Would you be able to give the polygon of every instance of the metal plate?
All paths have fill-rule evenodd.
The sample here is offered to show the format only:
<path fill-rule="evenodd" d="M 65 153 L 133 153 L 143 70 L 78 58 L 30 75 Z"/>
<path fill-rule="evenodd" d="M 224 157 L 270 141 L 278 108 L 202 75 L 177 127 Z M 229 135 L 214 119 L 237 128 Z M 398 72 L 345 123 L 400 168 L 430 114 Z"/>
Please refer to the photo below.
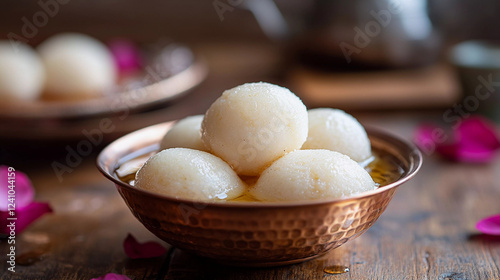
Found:
<path fill-rule="evenodd" d="M 41 100 L 33 102 L 24 102 L 14 103 L 0 102 L 0 138 L 7 139 L 48 139 L 75 138 L 73 134 L 67 128 L 80 134 L 82 129 L 99 123 L 103 117 L 120 115 L 124 112 L 131 115 L 162 106 L 171 106 L 171 102 L 187 93 L 205 79 L 209 69 L 204 61 L 195 57 L 188 48 L 177 45 L 175 47 L 165 48 L 151 56 L 155 58 L 140 74 L 123 82 L 110 92 L 105 94 L 101 97 L 92 99 L 71 101 Z M 184 54 L 188 58 L 180 61 L 174 57 Z M 182 54 L 178 50 L 182 48 Z"/>

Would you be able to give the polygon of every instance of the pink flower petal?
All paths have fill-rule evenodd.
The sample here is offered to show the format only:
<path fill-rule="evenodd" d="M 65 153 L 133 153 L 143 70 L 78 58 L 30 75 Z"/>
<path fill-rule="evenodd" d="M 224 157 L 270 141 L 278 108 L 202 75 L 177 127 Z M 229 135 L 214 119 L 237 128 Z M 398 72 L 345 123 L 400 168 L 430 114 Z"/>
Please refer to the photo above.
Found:
<path fill-rule="evenodd" d="M 107 275 L 101 276 L 97 278 L 93 278 L 90 280 L 131 280 L 130 278 L 124 275 L 112 273 L 108 273 Z"/>
<path fill-rule="evenodd" d="M 129 233 L 123 243 L 125 254 L 126 252 L 127 256 L 133 259 L 146 258 L 152 258 L 161 256 L 166 253 L 167 250 L 161 245 L 158 243 L 153 241 L 142 243 L 140 243 Z"/>
<path fill-rule="evenodd" d="M 415 135 L 415 144 L 422 150 L 427 153 L 436 152 L 445 158 L 456 161 L 475 163 L 484 163 L 492 161 L 500 147 L 500 138 L 497 133 L 496 127 L 490 122 L 483 118 L 475 116 L 463 120 L 455 130 L 452 137 L 449 135 L 441 135 L 445 130 L 433 125 L 423 125 L 418 128 Z M 443 139 L 450 139 L 450 141 L 443 141 Z M 441 137 L 436 140 L 435 137 Z"/>
<path fill-rule="evenodd" d="M 480 231 L 485 234 L 494 235 L 499 235 L 500 237 L 500 214 L 499 214 L 485 218 L 481 220 L 476 224 L 476 228 Z"/>
<path fill-rule="evenodd" d="M 489 149 L 494 150 L 500 148 L 500 142 L 495 125 L 483 118 L 477 117 L 470 117 L 469 119 L 463 120 L 457 128 L 455 132 L 455 136 L 458 142 L 463 146 L 480 146 Z"/>
<path fill-rule="evenodd" d="M 13 211 L 14 215 L 10 215 L 11 211 L 0 211 L 0 232 L 8 235 L 13 228 L 16 233 L 20 233 L 27 227 L 36 220 L 46 213 L 51 213 L 52 210 L 48 203 L 32 202 L 27 206 L 21 209 L 17 209 L 17 208 Z M 15 228 L 7 227 L 13 223 L 15 224 Z M 18 218 L 15 220 L 8 220 L 8 218 Z"/>
<path fill-rule="evenodd" d="M 35 192 L 30 180 L 25 174 L 16 170 L 10 172 L 8 166 L 0 166 L 0 211 L 7 211 L 10 204 L 14 203 L 16 209 L 21 209 L 29 204 L 33 201 Z M 13 191 L 8 187 L 12 185 L 14 186 Z M 10 197 L 11 201 L 9 201 L 9 191 L 12 196 Z"/>
<path fill-rule="evenodd" d="M 141 68 L 141 60 L 140 53 L 136 46 L 131 41 L 125 40 L 114 40 L 107 44 L 115 60 L 115 63 L 120 74 L 126 74 L 137 70 Z"/>
<path fill-rule="evenodd" d="M 456 161 L 474 163 L 486 163 L 492 161 L 495 155 L 496 150 L 478 146 L 469 146 L 459 143 L 460 144 L 443 145 L 438 147 L 437 150 L 442 156 L 448 159 Z"/>
<path fill-rule="evenodd" d="M 437 126 L 426 124 L 422 124 L 424 125 L 419 126 L 416 131 L 414 140 L 417 145 L 420 149 L 425 149 L 429 143 L 434 143 L 434 141 L 432 135 L 434 130 L 439 128 Z"/>

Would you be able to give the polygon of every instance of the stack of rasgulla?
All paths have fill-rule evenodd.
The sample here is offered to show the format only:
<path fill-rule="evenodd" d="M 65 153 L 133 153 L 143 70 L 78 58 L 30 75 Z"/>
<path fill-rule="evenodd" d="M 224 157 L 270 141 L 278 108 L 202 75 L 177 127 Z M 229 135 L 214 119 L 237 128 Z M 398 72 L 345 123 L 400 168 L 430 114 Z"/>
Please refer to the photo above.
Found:
<path fill-rule="evenodd" d="M 374 189 L 376 184 L 365 169 L 357 163 L 371 157 L 370 142 L 363 127 L 351 116 L 339 110 L 331 109 L 315 109 L 308 112 L 300 99 L 287 89 L 279 86 L 261 82 L 241 85 L 225 91 L 210 107 L 204 116 L 189 117 L 178 122 L 167 132 L 161 143 L 162 151 L 148 160 L 136 175 L 136 186 L 160 193 L 188 199 L 213 201 L 235 198 L 248 190 L 251 195 L 261 201 L 292 201 L 343 198 Z M 238 176 L 259 176 L 254 186 L 248 188 Z"/>

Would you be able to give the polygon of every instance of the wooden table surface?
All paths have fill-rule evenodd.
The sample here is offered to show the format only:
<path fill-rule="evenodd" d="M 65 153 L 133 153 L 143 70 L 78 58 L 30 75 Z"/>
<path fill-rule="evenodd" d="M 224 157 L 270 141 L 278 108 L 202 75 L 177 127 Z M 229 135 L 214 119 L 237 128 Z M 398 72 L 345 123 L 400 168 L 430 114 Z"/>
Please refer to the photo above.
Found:
<path fill-rule="evenodd" d="M 500 238 L 479 234 L 474 225 L 480 218 L 500 212 L 500 158 L 491 164 L 477 165 L 454 163 L 441 160 L 435 155 L 426 156 L 421 170 L 418 175 L 400 188 L 382 216 L 366 233 L 320 258 L 294 265 L 270 268 L 239 268 L 220 265 L 210 260 L 191 255 L 162 242 L 169 250 L 164 256 L 152 259 L 132 260 L 125 255 L 122 243 L 129 232 L 142 241 L 159 240 L 145 229 L 132 215 L 111 182 L 107 181 L 97 170 L 94 163 L 98 148 L 70 173 L 64 174 L 62 182 L 57 179 L 50 165 L 53 159 L 64 157 L 60 149 L 40 151 L 38 155 L 27 155 L 18 147 L 3 147 L 1 151 L 10 153 L 10 161 L 1 164 L 13 165 L 30 176 L 35 187 L 37 200 L 50 202 L 55 212 L 38 220 L 17 237 L 17 255 L 25 264 L 17 264 L 15 273 L 7 272 L 6 255 L 8 244 L 2 239 L 0 246 L 0 279 L 88 279 L 112 272 L 126 275 L 132 279 L 452 279 L 500 279 Z M 180 100 L 176 106 L 154 114 L 157 121 L 203 112 L 222 90 L 247 81 L 264 80 L 277 80 L 273 67 L 262 67 L 269 64 L 267 53 L 262 53 L 259 60 L 242 57 L 236 50 L 231 55 L 247 62 L 234 67 L 253 64 L 250 69 L 235 71 L 223 67 L 236 64 L 209 55 L 208 60 L 213 62 L 208 80 L 187 97 Z M 440 120 L 442 112 L 402 112 L 354 112 L 363 124 L 378 127 L 410 140 L 416 125 L 425 120 Z M 325 274 L 324 268 L 333 265 L 349 266 L 350 272 L 337 275 Z M 26 254 L 32 254 L 33 259 L 26 258 Z"/>

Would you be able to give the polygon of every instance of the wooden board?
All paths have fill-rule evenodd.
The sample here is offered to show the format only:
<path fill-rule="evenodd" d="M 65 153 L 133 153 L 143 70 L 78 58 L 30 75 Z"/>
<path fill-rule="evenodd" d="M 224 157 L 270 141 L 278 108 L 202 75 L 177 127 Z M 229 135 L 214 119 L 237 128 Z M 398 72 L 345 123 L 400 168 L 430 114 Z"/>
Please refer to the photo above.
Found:
<path fill-rule="evenodd" d="M 291 89 L 297 94 L 311 107 L 318 107 L 329 106 L 346 109 L 390 109 L 436 107 L 443 107 L 450 106 L 460 98 L 460 88 L 453 69 L 446 65 L 440 64 L 427 67 L 415 69 L 362 72 L 331 73 L 315 71 L 304 67 L 297 67 L 290 71 L 288 77 Z"/>

